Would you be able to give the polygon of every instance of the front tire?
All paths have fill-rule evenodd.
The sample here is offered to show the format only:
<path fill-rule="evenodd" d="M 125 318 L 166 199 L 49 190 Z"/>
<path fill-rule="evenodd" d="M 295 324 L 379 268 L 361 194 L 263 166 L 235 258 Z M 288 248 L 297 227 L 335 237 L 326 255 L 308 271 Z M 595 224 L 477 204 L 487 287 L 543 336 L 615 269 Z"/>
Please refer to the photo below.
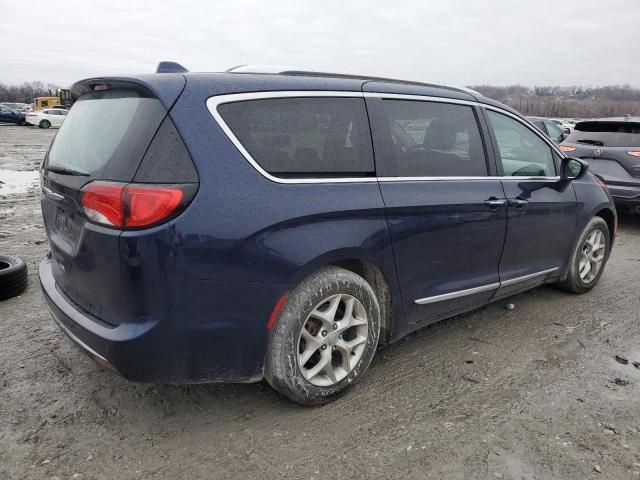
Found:
<path fill-rule="evenodd" d="M 46 129 L 50 128 L 51 124 L 48 120 L 43 120 L 39 123 L 39 127 L 42 128 Z"/>
<path fill-rule="evenodd" d="M 610 253 L 611 240 L 608 225 L 601 217 L 593 217 L 584 229 L 573 251 L 568 276 L 564 281 L 558 283 L 559 287 L 570 292 L 581 294 L 591 290 L 598 282 L 603 272 Z"/>
<path fill-rule="evenodd" d="M 304 279 L 287 299 L 272 330 L 264 377 L 273 388 L 286 397 L 301 405 L 318 405 L 329 402 L 341 395 L 361 377 L 367 369 L 375 353 L 378 343 L 380 328 L 380 308 L 372 287 L 360 276 L 350 271 L 337 267 L 326 267 Z"/>

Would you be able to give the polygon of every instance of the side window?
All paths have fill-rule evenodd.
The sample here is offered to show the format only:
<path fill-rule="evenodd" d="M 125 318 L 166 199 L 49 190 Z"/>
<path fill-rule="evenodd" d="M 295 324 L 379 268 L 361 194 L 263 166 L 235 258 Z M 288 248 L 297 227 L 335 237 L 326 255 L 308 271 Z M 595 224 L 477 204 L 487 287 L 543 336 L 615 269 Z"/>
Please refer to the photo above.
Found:
<path fill-rule="evenodd" d="M 483 145 L 474 111 L 471 106 L 435 102 L 406 100 L 383 100 L 383 111 L 390 135 L 389 141 L 394 145 L 384 149 L 390 153 L 380 160 L 379 173 L 383 176 L 420 177 L 461 176 L 487 176 L 487 167 Z M 384 141 L 377 138 L 377 142 Z"/>
<path fill-rule="evenodd" d="M 500 158 L 505 176 L 555 176 L 556 172 L 553 160 L 551 147 L 531 130 L 521 123 L 503 114 L 488 110 L 487 114 L 497 141 Z"/>
<path fill-rule="evenodd" d="M 549 121 L 545 121 L 544 123 L 549 136 L 554 142 L 559 143 L 564 140 L 564 135 L 561 129 L 553 122 Z"/>
<path fill-rule="evenodd" d="M 374 175 L 375 171 L 370 134 L 364 101 L 360 98 L 313 97 L 309 98 L 284 98 L 243 101 L 219 105 L 218 111 L 231 130 L 256 162 L 270 174 L 287 177 L 342 177 Z"/>

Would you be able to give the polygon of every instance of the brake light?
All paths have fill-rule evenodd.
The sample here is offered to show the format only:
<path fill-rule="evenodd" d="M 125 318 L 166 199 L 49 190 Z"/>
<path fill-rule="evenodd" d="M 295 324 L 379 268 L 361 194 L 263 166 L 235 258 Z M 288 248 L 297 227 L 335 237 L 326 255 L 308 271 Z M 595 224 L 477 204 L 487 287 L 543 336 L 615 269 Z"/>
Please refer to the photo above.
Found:
<path fill-rule="evenodd" d="M 124 188 L 123 200 L 128 209 L 128 214 L 125 218 L 125 227 L 143 227 L 149 225 L 158 223 L 172 214 L 178 206 L 183 197 L 183 193 L 181 189 L 173 187 L 165 187 L 134 185 L 130 185 Z"/>
<path fill-rule="evenodd" d="M 577 148 L 572 146 L 566 145 L 559 145 L 558 148 L 562 151 L 569 152 L 577 150 L 575 149 Z"/>
<path fill-rule="evenodd" d="M 633 156 L 638 157 L 640 157 L 640 150 L 635 150 L 633 151 L 627 151 L 626 153 Z"/>
<path fill-rule="evenodd" d="M 88 218 L 95 223 L 118 228 L 143 228 L 158 224 L 172 216 L 180 206 L 184 206 L 185 190 L 183 186 L 174 185 L 127 184 L 112 182 L 94 181 L 82 188 L 81 203 L 84 211 Z"/>

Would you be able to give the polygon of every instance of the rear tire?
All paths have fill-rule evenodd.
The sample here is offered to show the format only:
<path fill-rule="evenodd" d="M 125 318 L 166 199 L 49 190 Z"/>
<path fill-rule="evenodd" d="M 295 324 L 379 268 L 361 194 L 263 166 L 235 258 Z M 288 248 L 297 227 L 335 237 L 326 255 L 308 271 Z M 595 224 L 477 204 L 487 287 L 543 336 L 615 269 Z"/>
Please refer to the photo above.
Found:
<path fill-rule="evenodd" d="M 585 227 L 577 242 L 571 257 L 571 262 L 569 272 L 565 280 L 557 284 L 558 287 L 569 292 L 581 294 L 589 291 L 597 284 L 603 272 L 610 253 L 611 240 L 608 225 L 601 217 L 593 217 Z"/>
<path fill-rule="evenodd" d="M 4 300 L 18 295 L 26 289 L 28 282 L 28 273 L 27 266 L 24 261 L 17 257 L 0 255 L 0 300 Z"/>
<path fill-rule="evenodd" d="M 39 127 L 42 128 L 46 129 L 50 128 L 51 124 L 48 120 L 43 120 L 39 123 Z"/>
<path fill-rule="evenodd" d="M 287 398 L 301 405 L 319 405 L 336 399 L 358 381 L 367 369 L 375 353 L 378 343 L 380 328 L 380 308 L 372 287 L 360 276 L 350 271 L 337 267 L 325 267 L 303 280 L 288 297 L 272 330 L 264 377 L 272 387 Z"/>

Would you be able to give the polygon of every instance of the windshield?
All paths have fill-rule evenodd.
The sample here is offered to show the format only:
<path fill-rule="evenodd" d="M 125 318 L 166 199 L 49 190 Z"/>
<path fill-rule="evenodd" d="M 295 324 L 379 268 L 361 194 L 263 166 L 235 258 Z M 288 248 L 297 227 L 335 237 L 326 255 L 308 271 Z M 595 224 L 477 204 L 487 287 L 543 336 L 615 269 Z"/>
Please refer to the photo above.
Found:
<path fill-rule="evenodd" d="M 108 90 L 88 93 L 80 97 L 67 116 L 51 147 L 45 169 L 58 172 L 71 171 L 107 180 L 127 181 L 132 178 L 148 145 L 167 112 L 158 99 L 144 96 L 136 91 L 124 90 Z"/>
<path fill-rule="evenodd" d="M 586 121 L 577 123 L 574 129 L 567 139 L 567 142 L 600 146 L 619 147 L 636 147 L 640 146 L 640 123 L 636 122 L 622 121 Z"/>

